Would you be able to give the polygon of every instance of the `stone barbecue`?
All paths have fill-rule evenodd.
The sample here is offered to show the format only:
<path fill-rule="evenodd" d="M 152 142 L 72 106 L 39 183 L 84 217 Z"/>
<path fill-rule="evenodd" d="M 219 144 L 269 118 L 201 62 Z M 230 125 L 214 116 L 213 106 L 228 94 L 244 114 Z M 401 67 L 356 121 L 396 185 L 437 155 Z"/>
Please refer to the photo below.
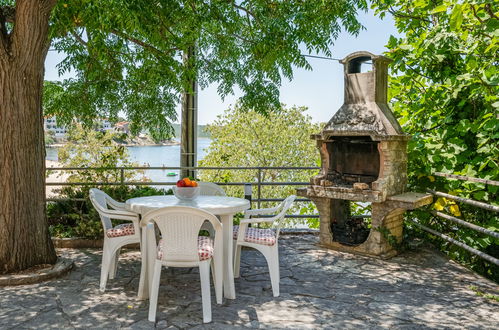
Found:
<path fill-rule="evenodd" d="M 325 246 L 344 251 L 382 257 L 389 257 L 395 254 L 394 241 L 400 242 L 402 238 L 403 224 L 403 213 L 407 210 L 431 203 L 431 195 L 405 192 L 407 181 L 407 143 L 411 136 L 404 134 L 387 102 L 388 65 L 391 59 L 362 51 L 350 54 L 340 61 L 344 66 L 344 103 L 319 134 L 311 135 L 317 144 L 321 158 L 321 169 L 318 175 L 311 178 L 310 186 L 297 190 L 298 195 L 310 198 L 316 205 L 320 214 L 320 243 Z M 351 201 L 367 206 L 371 202 L 371 215 L 351 215 Z M 361 73 L 362 65 L 371 64 L 371 71 Z"/>

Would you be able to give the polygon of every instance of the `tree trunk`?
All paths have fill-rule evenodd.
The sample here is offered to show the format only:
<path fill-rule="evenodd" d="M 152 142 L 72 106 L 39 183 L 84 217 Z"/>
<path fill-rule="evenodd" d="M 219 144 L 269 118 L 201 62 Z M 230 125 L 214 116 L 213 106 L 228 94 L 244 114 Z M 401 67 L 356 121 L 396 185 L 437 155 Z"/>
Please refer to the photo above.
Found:
<path fill-rule="evenodd" d="M 43 115 L 41 106 L 45 58 L 48 50 L 48 24 L 50 12 L 55 2 L 46 0 L 17 0 L 16 5 L 14 27 L 10 33 L 4 29 L 0 35 L 0 273 L 13 272 L 41 264 L 54 263 L 57 258 L 50 238 L 45 211 L 45 155 L 43 129 Z"/>
<path fill-rule="evenodd" d="M 198 93 L 196 80 L 193 77 L 189 82 L 187 87 L 184 91 L 182 97 L 181 122 L 180 167 L 193 167 L 197 166 L 197 128 L 198 118 L 197 120 L 198 102 L 197 93 Z M 184 55 L 184 61 L 188 66 L 194 55 L 194 46 L 188 48 L 188 51 Z M 181 173 L 180 177 L 196 177 L 196 171 L 184 169 Z"/>

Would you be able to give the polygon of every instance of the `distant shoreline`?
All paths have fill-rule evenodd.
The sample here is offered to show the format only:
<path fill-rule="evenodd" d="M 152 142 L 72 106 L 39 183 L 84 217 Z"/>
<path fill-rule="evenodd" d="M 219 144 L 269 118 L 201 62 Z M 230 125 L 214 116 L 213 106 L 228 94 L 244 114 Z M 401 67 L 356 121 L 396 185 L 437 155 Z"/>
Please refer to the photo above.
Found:
<path fill-rule="evenodd" d="M 149 142 L 129 143 L 124 143 L 116 142 L 117 145 L 119 145 L 131 147 L 152 146 L 169 146 L 180 145 L 180 141 L 164 141 L 166 142 L 156 143 Z M 59 142 L 61 143 L 47 144 L 44 146 L 47 148 L 59 148 L 63 147 L 68 143 L 66 142 Z"/>

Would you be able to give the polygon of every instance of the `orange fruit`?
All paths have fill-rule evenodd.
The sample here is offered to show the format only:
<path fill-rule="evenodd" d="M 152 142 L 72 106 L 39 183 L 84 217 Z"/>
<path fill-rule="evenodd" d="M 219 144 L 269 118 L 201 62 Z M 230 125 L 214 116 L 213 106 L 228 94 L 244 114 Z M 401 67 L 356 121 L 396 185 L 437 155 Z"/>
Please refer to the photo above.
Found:
<path fill-rule="evenodd" d="M 199 184 L 195 181 L 191 181 L 193 187 L 197 187 L 198 185 Z"/>
<path fill-rule="evenodd" d="M 184 183 L 185 181 L 186 186 L 191 186 L 191 180 L 190 179 L 186 177 L 187 178 L 183 178 Z"/>

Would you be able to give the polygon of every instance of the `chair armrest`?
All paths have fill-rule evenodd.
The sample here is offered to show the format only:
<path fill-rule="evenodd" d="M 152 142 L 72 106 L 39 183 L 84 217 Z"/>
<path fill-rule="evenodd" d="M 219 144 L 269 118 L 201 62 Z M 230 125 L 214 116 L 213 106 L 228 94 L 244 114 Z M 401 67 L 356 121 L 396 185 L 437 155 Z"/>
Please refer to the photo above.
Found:
<path fill-rule="evenodd" d="M 125 203 L 118 202 L 114 200 L 110 199 L 107 199 L 107 201 L 108 205 L 112 206 L 113 209 L 120 211 L 127 211 L 127 208 Z"/>
<path fill-rule="evenodd" d="M 240 224 L 260 223 L 270 223 L 274 222 L 275 218 L 276 217 L 271 217 L 267 218 L 258 218 L 244 219 L 240 220 Z"/>
<path fill-rule="evenodd" d="M 263 215 L 276 212 L 279 208 L 279 206 L 271 208 L 256 209 L 252 209 L 244 211 L 244 215 L 246 216 L 259 215 Z"/>
<path fill-rule="evenodd" d="M 132 221 L 140 219 L 139 218 L 138 214 L 137 214 L 133 212 L 121 210 L 107 210 L 104 212 L 102 212 L 102 215 L 112 219 L 123 220 L 128 220 Z"/>

